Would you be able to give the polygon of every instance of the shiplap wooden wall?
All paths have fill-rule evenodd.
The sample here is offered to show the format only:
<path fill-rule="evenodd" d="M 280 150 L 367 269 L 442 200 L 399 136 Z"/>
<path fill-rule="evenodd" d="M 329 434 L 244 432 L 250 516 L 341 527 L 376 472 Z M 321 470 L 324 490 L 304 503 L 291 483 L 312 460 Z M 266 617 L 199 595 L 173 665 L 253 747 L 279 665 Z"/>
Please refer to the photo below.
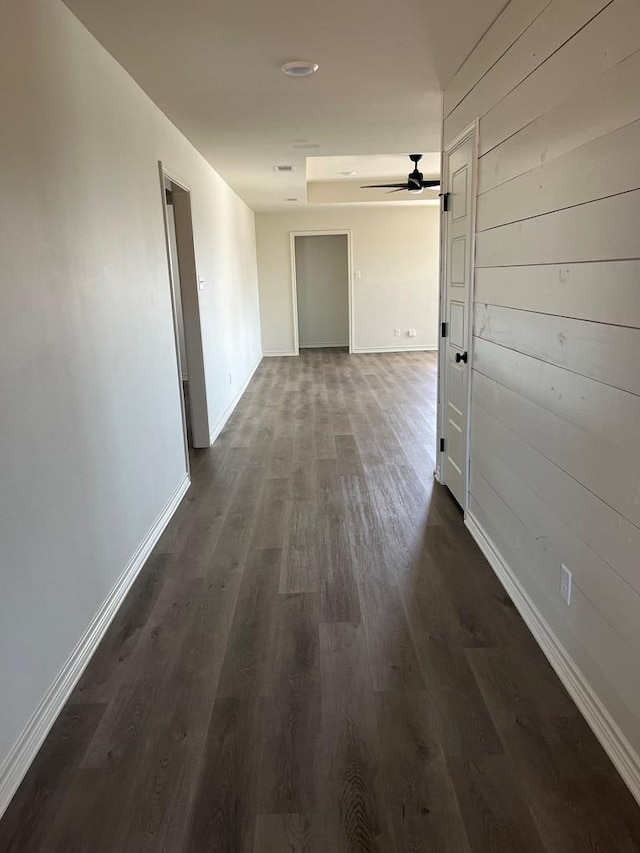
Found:
<path fill-rule="evenodd" d="M 512 0 L 445 90 L 443 139 L 446 143 L 479 116 L 480 122 L 471 427 L 471 513 L 586 684 L 603 716 L 609 716 L 627 761 L 625 776 L 637 796 L 640 791 L 640 376 L 640 2 L 636 0 Z M 562 563 L 573 572 L 573 598 L 568 608 L 559 595 Z"/>

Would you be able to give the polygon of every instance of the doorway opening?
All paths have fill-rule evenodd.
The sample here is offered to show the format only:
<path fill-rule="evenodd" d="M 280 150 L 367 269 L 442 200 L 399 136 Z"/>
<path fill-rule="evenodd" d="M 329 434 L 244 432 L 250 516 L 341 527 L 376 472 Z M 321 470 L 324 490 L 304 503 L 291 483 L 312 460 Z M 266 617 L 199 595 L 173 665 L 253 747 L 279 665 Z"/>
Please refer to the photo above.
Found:
<path fill-rule="evenodd" d="M 351 293 L 351 233 L 347 231 L 321 231 L 317 232 L 292 232 L 291 243 L 294 321 L 294 341 L 296 354 L 300 349 L 323 348 L 346 348 L 352 352 Z"/>
<path fill-rule="evenodd" d="M 197 274 L 193 234 L 190 188 L 165 169 L 160 162 L 160 171 L 165 227 L 167 255 L 172 302 L 177 370 L 180 392 L 187 470 L 189 470 L 189 449 L 209 447 L 210 443 L 200 315 L 199 282 Z"/>

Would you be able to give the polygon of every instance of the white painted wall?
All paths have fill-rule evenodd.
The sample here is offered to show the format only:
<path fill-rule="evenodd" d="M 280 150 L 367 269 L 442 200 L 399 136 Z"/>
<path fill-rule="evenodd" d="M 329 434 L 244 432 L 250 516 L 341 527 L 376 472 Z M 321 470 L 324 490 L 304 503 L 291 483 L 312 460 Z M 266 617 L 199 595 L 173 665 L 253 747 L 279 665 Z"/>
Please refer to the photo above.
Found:
<path fill-rule="evenodd" d="M 0 788 L 6 795 L 3 761 L 108 594 L 186 474 L 158 161 L 162 160 L 191 187 L 198 268 L 206 283 L 201 303 L 210 424 L 219 427 L 261 355 L 253 214 L 59 0 L 4 0 L 0 33 L 0 92 L 3 183 L 0 238 L 0 648 Z"/>
<path fill-rule="evenodd" d="M 344 346 L 349 344 L 349 276 L 348 237 L 344 235 L 319 235 L 313 236 L 296 236 L 295 241 L 295 259 L 299 347 L 319 347 Z"/>
<path fill-rule="evenodd" d="M 444 92 L 445 143 L 480 115 L 480 146 L 471 439 L 471 521 L 490 538 L 527 604 L 551 629 L 547 636 L 536 620 L 538 635 L 556 654 L 576 697 L 638 798 L 640 794 L 640 679 L 637 672 L 640 635 L 640 293 L 640 178 L 638 154 L 640 135 L 640 5 L 636 0 L 512 0 Z M 559 596 L 561 564 L 573 571 L 573 597 L 569 608 Z"/>
<path fill-rule="evenodd" d="M 426 206 L 406 208 L 393 207 L 386 210 L 353 207 L 310 209 L 302 209 L 285 213 L 256 213 L 256 228 L 263 346 L 265 354 L 291 354 L 294 350 L 293 304 L 291 276 L 290 231 L 352 230 L 353 269 L 361 271 L 361 279 L 353 279 L 353 351 L 392 350 L 405 348 L 428 349 L 437 347 L 439 243 L 439 208 Z M 408 338 L 409 328 L 417 329 L 416 338 Z M 401 328 L 402 338 L 394 338 L 394 328 Z"/>

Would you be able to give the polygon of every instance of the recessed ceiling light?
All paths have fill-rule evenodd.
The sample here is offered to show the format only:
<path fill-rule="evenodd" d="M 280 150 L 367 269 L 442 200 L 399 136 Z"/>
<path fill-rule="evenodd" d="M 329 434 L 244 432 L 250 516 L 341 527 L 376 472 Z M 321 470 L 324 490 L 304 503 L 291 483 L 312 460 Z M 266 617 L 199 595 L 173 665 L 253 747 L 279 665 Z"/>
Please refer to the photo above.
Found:
<path fill-rule="evenodd" d="M 346 177 L 347 176 L 352 176 L 356 174 L 356 172 L 354 171 L 341 171 L 339 174 Z"/>
<path fill-rule="evenodd" d="M 296 202 L 300 199 L 296 198 L 284 198 L 284 201 L 287 202 Z"/>
<path fill-rule="evenodd" d="M 274 165 L 274 170 L 279 173 L 291 173 L 295 171 L 295 166 L 287 164 L 283 164 L 279 165 Z"/>
<path fill-rule="evenodd" d="M 319 67 L 317 63 L 301 60 L 296 60 L 290 62 L 284 63 L 281 67 L 282 72 L 288 76 L 299 77 L 309 76 L 315 73 Z"/>

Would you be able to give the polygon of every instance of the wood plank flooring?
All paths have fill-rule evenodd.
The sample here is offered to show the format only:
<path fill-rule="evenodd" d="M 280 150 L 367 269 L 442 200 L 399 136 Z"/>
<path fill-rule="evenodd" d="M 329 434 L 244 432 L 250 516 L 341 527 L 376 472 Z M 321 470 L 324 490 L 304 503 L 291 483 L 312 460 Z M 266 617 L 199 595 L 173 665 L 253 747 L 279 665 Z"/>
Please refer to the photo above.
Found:
<path fill-rule="evenodd" d="M 625 853 L 640 851 L 640 811 L 554 674 L 463 525 L 461 514 L 445 490 L 433 483 L 437 358 L 424 353 L 355 356 L 327 350 L 303 352 L 299 358 L 265 359 L 213 449 L 193 453 L 192 487 L 121 609 L 0 824 L 0 851 L 227 853 Z"/>

